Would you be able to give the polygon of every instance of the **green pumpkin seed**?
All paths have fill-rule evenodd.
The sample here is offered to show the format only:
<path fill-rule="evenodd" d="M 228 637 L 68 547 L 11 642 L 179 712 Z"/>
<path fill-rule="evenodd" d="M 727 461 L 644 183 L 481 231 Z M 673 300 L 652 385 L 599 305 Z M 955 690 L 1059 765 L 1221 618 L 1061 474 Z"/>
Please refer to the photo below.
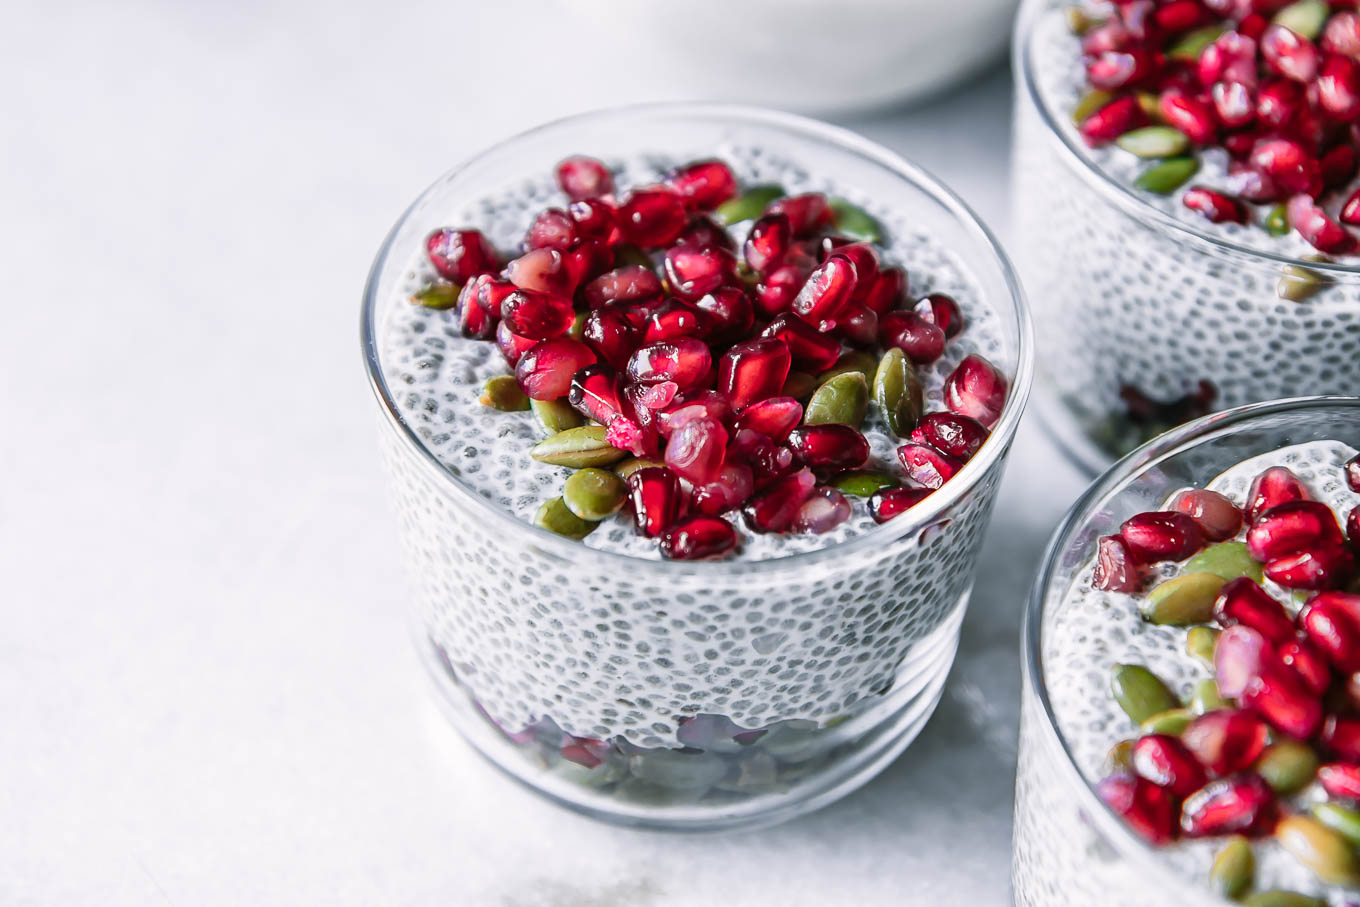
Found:
<path fill-rule="evenodd" d="M 898 437 L 906 437 L 916 425 L 924 409 L 924 390 L 914 365 L 899 348 L 892 348 L 883 356 L 875 373 L 873 391 L 875 399 L 891 431 Z"/>
<path fill-rule="evenodd" d="M 1313 808 L 1313 815 L 1317 820 L 1343 837 L 1353 845 L 1360 845 L 1360 812 L 1332 802 L 1316 804 Z"/>
<path fill-rule="evenodd" d="M 899 486 L 899 481 L 889 473 L 872 470 L 853 470 L 838 474 L 829 482 L 832 486 L 844 493 L 864 497 L 868 497 L 882 488 Z"/>
<path fill-rule="evenodd" d="M 1080 36 L 1084 35 L 1099 22 L 1091 16 L 1086 9 L 1078 5 L 1072 5 L 1065 8 L 1064 15 L 1068 29 L 1073 35 Z"/>
<path fill-rule="evenodd" d="M 1080 126 L 1087 119 L 1116 98 L 1112 93 L 1097 89 L 1092 89 L 1081 97 L 1074 108 L 1072 114 L 1074 125 Z"/>
<path fill-rule="evenodd" d="M 1216 892 L 1228 899 L 1237 899 L 1252 885 L 1255 873 L 1254 853 L 1247 839 L 1240 836 L 1232 836 L 1215 857 L 1210 872 L 1211 885 Z"/>
<path fill-rule="evenodd" d="M 529 405 L 540 425 L 550 436 L 583 425 L 583 416 L 563 399 L 555 400 L 530 400 Z"/>
<path fill-rule="evenodd" d="M 1226 582 L 1244 576 L 1248 577 L 1259 583 L 1263 578 L 1263 565 L 1251 557 L 1244 542 L 1238 541 L 1226 541 L 1209 546 L 1187 562 L 1184 568 L 1185 572 L 1210 573 L 1219 576 Z"/>
<path fill-rule="evenodd" d="M 1340 834 L 1312 816 L 1292 815 L 1281 819 L 1276 827 L 1275 837 L 1281 846 L 1325 883 L 1336 885 L 1354 885 L 1360 883 L 1360 871 L 1351 844 Z"/>
<path fill-rule="evenodd" d="M 500 375 L 487 379 L 480 401 L 482 405 L 502 411 L 524 411 L 529 409 L 530 405 L 529 399 L 513 376 Z"/>
<path fill-rule="evenodd" d="M 1178 737 L 1189 725 L 1195 716 L 1189 709 L 1181 708 L 1175 708 L 1155 714 L 1140 724 L 1140 730 L 1146 734 L 1165 734 Z"/>
<path fill-rule="evenodd" d="M 532 521 L 534 525 L 565 537 L 579 540 L 590 534 L 599 524 L 595 522 L 584 520 L 572 513 L 560 496 L 542 504 L 535 514 Z"/>
<path fill-rule="evenodd" d="M 815 391 L 805 409 L 804 423 L 810 425 L 837 423 L 859 428 L 867 411 L 869 391 L 863 374 L 856 371 L 842 374 L 824 383 Z"/>
<path fill-rule="evenodd" d="M 664 462 L 648 459 L 631 457 L 615 465 L 613 473 L 625 481 L 635 472 L 644 468 L 659 467 L 664 466 Z"/>
<path fill-rule="evenodd" d="M 1190 707 L 1193 713 L 1200 714 L 1227 707 L 1229 703 L 1220 695 L 1215 679 L 1206 679 L 1195 685 Z"/>
<path fill-rule="evenodd" d="M 457 285 L 444 283 L 433 283 L 425 286 L 413 293 L 410 298 L 411 302 L 434 310 L 446 310 L 455 306 L 461 292 L 461 287 Z"/>
<path fill-rule="evenodd" d="M 615 513 L 622 507 L 627 495 L 627 487 L 623 479 L 611 472 L 599 468 L 589 467 L 578 471 L 569 476 L 564 485 L 562 497 L 568 508 L 577 516 L 586 520 L 599 521 Z"/>
<path fill-rule="evenodd" d="M 1169 195 L 1190 179 L 1198 170 L 1200 166 L 1199 159 L 1192 157 L 1179 157 L 1166 160 L 1140 173 L 1134 180 L 1134 185 L 1140 189 L 1162 195 Z"/>
<path fill-rule="evenodd" d="M 589 313 L 587 312 L 577 312 L 572 326 L 569 330 L 567 336 L 578 341 L 583 341 L 584 337 L 584 325 Z"/>
<path fill-rule="evenodd" d="M 1131 740 L 1122 740 L 1113 745 L 1107 752 L 1103 764 L 1102 775 L 1107 776 L 1118 772 L 1132 770 L 1132 754 L 1135 741 Z"/>
<path fill-rule="evenodd" d="M 1288 234 L 1292 229 L 1288 221 L 1286 206 L 1282 203 L 1271 208 L 1263 218 L 1262 225 L 1266 232 L 1274 236 L 1283 236 Z"/>
<path fill-rule="evenodd" d="M 605 427 L 597 425 L 586 425 L 562 431 L 542 441 L 530 450 L 530 454 L 533 459 L 554 465 L 576 468 L 612 465 L 627 456 L 627 452 L 614 447 L 607 442 Z"/>
<path fill-rule="evenodd" d="M 799 371 L 790 371 L 780 394 L 791 397 L 801 402 L 806 402 L 815 391 L 818 385 L 818 380 L 810 374 Z"/>
<path fill-rule="evenodd" d="M 1197 659 L 1211 669 L 1213 668 L 1213 652 L 1220 632 L 1212 627 L 1203 626 L 1191 627 L 1187 635 L 1185 649 L 1186 653 Z"/>
<path fill-rule="evenodd" d="M 722 204 L 714 212 L 715 218 L 724 225 L 730 225 L 739 222 L 758 218 L 770 203 L 786 194 L 782 187 L 775 185 L 758 185 L 750 188 L 737 197 Z"/>
<path fill-rule="evenodd" d="M 1286 795 L 1296 793 L 1312 781 L 1318 768 L 1318 758 L 1310 746 L 1295 740 L 1283 738 L 1267 747 L 1256 762 L 1255 770 L 1277 794 Z"/>
<path fill-rule="evenodd" d="M 635 244 L 620 244 L 613 247 L 614 253 L 614 267 L 618 268 L 626 266 L 640 266 L 655 271 L 655 263 L 645 250 Z"/>
<path fill-rule="evenodd" d="M 1288 265 L 1281 268 L 1281 276 L 1277 285 L 1277 294 L 1280 298 L 1296 302 L 1305 301 L 1333 284 L 1333 280 L 1325 275 L 1315 270 L 1295 265 Z M 1308 260 L 1326 261 L 1326 259 L 1314 256 Z"/>
<path fill-rule="evenodd" d="M 1159 625 L 1185 626 L 1204 623 L 1212 619 L 1214 603 L 1225 581 L 1213 573 L 1187 573 L 1159 584 L 1147 593 L 1140 606 L 1144 619 Z"/>
<path fill-rule="evenodd" d="M 1131 130 L 1118 137 L 1115 142 L 1119 147 L 1142 158 L 1168 158 L 1183 155 L 1190 149 L 1190 143 L 1188 137 L 1178 130 L 1166 125 L 1154 125 Z"/>
<path fill-rule="evenodd" d="M 1327 907 L 1327 901 L 1292 891 L 1275 889 L 1250 894 L 1242 902 L 1245 907 Z"/>
<path fill-rule="evenodd" d="M 1160 100 L 1157 94 L 1145 91 L 1135 93 L 1135 98 L 1146 117 L 1151 121 L 1159 124 L 1164 122 L 1160 109 Z"/>
<path fill-rule="evenodd" d="M 1299 0 L 1278 11 L 1273 19 L 1274 23 L 1280 25 L 1309 40 L 1315 40 L 1321 32 L 1331 12 L 1329 4 L 1324 0 Z"/>
<path fill-rule="evenodd" d="M 877 366 L 877 359 L 870 353 L 860 350 L 842 352 L 835 365 L 829 369 L 817 375 L 816 379 L 819 384 L 823 384 L 840 375 L 850 372 L 858 372 L 864 375 L 866 383 L 872 382 Z"/>
<path fill-rule="evenodd" d="M 1201 28 L 1187 33 L 1180 37 L 1165 53 L 1168 58 L 1186 62 L 1196 62 L 1206 48 L 1225 32 L 1226 26 L 1222 24 L 1218 24 Z"/>
<path fill-rule="evenodd" d="M 831 198 L 829 202 L 835 228 L 838 233 L 856 240 L 878 243 L 882 241 L 883 234 L 879 222 L 862 209 L 843 199 Z"/>
<path fill-rule="evenodd" d="M 1111 685 L 1112 693 L 1118 704 L 1135 724 L 1140 724 L 1157 713 L 1180 707 L 1181 703 L 1162 681 L 1144 666 L 1119 664 L 1112 670 Z"/>

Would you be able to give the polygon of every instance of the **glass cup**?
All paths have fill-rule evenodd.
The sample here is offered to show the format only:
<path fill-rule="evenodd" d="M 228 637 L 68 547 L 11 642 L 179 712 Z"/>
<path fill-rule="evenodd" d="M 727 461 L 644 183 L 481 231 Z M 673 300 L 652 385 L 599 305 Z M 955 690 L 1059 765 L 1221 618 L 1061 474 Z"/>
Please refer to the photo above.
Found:
<path fill-rule="evenodd" d="M 1045 75 L 1045 54 L 1077 46 L 1054 38 L 1054 21 L 1069 0 L 1025 0 L 1012 49 L 1017 94 L 1012 208 L 1017 262 L 1035 310 L 1041 367 L 1037 402 L 1042 418 L 1069 454 L 1092 473 L 1170 426 L 1210 411 L 1303 394 L 1352 393 L 1360 384 L 1360 265 L 1318 262 L 1251 248 L 1229 233 L 1174 217 L 1151 204 L 1146 193 L 1108 175 L 1092 163 L 1072 122 L 1070 104 L 1048 100 L 1041 86 L 1059 81 Z"/>
<path fill-rule="evenodd" d="M 1022 636 L 1022 706 L 1013 839 L 1013 892 L 1016 902 L 1027 907 L 1104 904 L 1121 907 L 1164 905 L 1229 905 L 1209 889 L 1207 878 L 1197 880 L 1177 872 L 1104 804 L 1080 771 L 1069 743 L 1059 731 L 1045 678 L 1044 637 L 1061 611 L 1072 580 L 1092 558 L 1098 538 L 1115 532 L 1124 518 L 1156 508 L 1174 491 L 1189 486 L 1200 487 L 1239 461 L 1288 445 L 1317 440 L 1336 440 L 1360 448 L 1360 397 L 1308 397 L 1250 405 L 1204 417 L 1169 432 L 1128 455 L 1096 480 L 1067 514 L 1049 544 L 1027 605 Z M 1103 685 L 1093 695 L 1109 695 Z"/>
<path fill-rule="evenodd" d="M 626 824 L 677 829 L 714 829 L 775 822 L 829 803 L 871 778 L 908 745 L 932 712 L 953 659 L 980 547 L 1008 450 L 1027 397 L 1032 365 L 1030 325 L 1019 283 L 994 239 L 958 199 L 910 163 L 850 133 L 793 115 L 719 105 L 649 105 L 578 116 L 546 125 L 491 148 L 442 176 L 405 213 L 380 249 L 365 290 L 362 347 L 380 415 L 382 448 L 415 586 L 413 623 L 418 646 L 453 725 L 491 762 L 531 788 L 581 812 Z M 458 222 L 490 191 L 519 185 L 572 153 L 712 155 L 733 144 L 776 151 L 807 174 L 828 173 L 885 209 L 900 209 L 969 265 L 1005 336 L 1009 398 L 990 439 L 954 478 L 911 511 L 846 543 L 763 561 L 690 562 L 646 560 L 591 548 L 536 528 L 485 501 L 428 451 L 398 406 L 384 373 L 380 329 L 390 309 L 406 303 L 399 290 L 426 235 L 435 227 Z"/>

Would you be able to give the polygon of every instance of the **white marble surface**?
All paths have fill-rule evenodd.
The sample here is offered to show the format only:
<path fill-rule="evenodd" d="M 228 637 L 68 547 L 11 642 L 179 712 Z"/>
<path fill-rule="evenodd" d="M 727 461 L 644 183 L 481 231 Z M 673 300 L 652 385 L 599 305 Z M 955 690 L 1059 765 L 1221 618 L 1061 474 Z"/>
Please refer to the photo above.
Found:
<path fill-rule="evenodd" d="M 135 2 L 9 5 L 0 37 L 0 266 L 6 313 L 0 333 L 0 740 L 0 904 L 138 904 L 665 905 L 992 904 L 1006 901 L 1021 602 L 1043 538 L 1082 484 L 1029 420 L 1017 443 L 961 649 L 940 710 L 916 744 L 877 780 L 832 808 L 769 831 L 725 837 L 680 838 L 604 827 L 546 805 L 486 767 L 440 719 L 407 640 L 392 519 L 382 495 L 369 396 L 356 342 L 358 296 L 373 250 L 408 199 L 459 156 L 535 121 L 631 96 L 628 79 L 554 79 L 538 49 L 560 39 L 531 5 L 497 6 L 503 22 L 450 21 L 451 4 L 410 7 Z M 916 109 L 844 121 L 933 168 L 1004 233 L 1010 82 L 1000 70 L 949 97 Z"/>

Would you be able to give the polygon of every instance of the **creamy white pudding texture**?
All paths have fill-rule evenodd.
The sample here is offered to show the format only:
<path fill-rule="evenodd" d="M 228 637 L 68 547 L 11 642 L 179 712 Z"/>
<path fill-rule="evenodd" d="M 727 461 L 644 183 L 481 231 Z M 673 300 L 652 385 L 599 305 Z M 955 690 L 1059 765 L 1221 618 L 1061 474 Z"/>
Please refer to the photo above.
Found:
<path fill-rule="evenodd" d="M 1050 612 L 1042 632 L 1043 677 L 1061 733 L 1080 770 L 1091 783 L 1099 780 L 1104 756 L 1116 742 L 1138 736 L 1138 729 L 1119 707 L 1110 692 L 1110 672 L 1115 664 L 1144 664 L 1188 702 L 1194 684 L 1211 676 L 1209 670 L 1184 652 L 1186 629 L 1145 623 L 1139 612 L 1140 596 L 1099 591 L 1091 587 L 1094 560 L 1076 574 L 1059 607 Z M 1360 502 L 1360 496 L 1347 487 L 1342 466 L 1358 452 L 1340 442 L 1320 441 L 1281 448 L 1243 461 L 1204 486 L 1224 494 L 1241 507 L 1251 481 L 1269 466 L 1288 466 L 1304 481 L 1314 498 L 1330 505 L 1342 517 Z M 1314 875 L 1268 839 L 1254 842 L 1258 861 L 1257 888 L 1282 887 L 1322 892 Z M 1158 849 L 1166 859 L 1196 879 L 1205 880 L 1214 854 L 1222 845 L 1222 838 L 1180 843 Z M 1304 598 L 1267 581 L 1264 587 L 1294 615 Z M 1182 565 L 1171 563 L 1158 566 L 1158 575 L 1163 578 L 1179 574 Z M 1312 788 L 1300 795 L 1304 800 L 1320 796 Z"/>
<path fill-rule="evenodd" d="M 427 447 L 461 483 L 504 510 L 528 521 L 542 502 L 558 495 L 569 470 L 533 461 L 528 452 L 543 434 L 531 413 L 504 413 L 484 407 L 478 400 L 486 378 L 510 372 L 494 343 L 461 338 L 452 312 L 434 311 L 406 303 L 404 299 L 435 276 L 421 249 L 411 256 L 400 300 L 381 329 L 382 370 L 403 417 Z M 907 270 L 911 297 L 946 292 L 959 302 L 967 328 L 948 342 L 943 358 L 921 371 L 927 390 L 927 411 L 942 410 L 940 390 L 947 375 L 968 353 L 979 352 L 1007 373 L 1012 372 L 1014 344 L 1003 338 L 998 320 L 962 261 L 913 226 L 913 211 L 890 209 L 756 147 L 696 148 L 693 157 L 716 157 L 728 162 L 743 185 L 779 183 L 791 194 L 817 190 L 849 199 L 877 217 L 888 234 L 883 250 L 884 265 L 899 264 Z M 549 174 L 543 174 L 448 215 L 447 226 L 480 228 L 503 254 L 516 249 L 533 215 L 546 206 L 566 204 Z M 742 540 L 737 556 L 755 561 L 832 546 L 875 528 L 862 499 L 850 498 L 854 510 L 850 519 L 825 535 L 761 534 L 748 532 L 739 518 L 729 515 Z M 618 515 L 583 540 L 586 545 L 649 559 L 659 558 L 656 542 L 636 535 L 629 519 Z M 902 442 L 889 434 L 873 405 L 862 429 L 872 448 L 871 466 L 902 473 L 894 451 Z M 674 163 L 669 159 L 653 158 L 629 161 L 608 160 L 620 189 L 657 181 Z M 745 224 L 733 230 L 740 242 Z"/>

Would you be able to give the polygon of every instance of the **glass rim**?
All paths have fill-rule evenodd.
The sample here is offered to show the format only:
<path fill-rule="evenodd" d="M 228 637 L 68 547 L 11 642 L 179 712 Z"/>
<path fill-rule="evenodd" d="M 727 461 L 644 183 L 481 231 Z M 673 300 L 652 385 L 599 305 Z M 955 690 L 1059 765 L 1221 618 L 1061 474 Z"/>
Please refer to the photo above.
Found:
<path fill-rule="evenodd" d="M 1158 436 L 1126 455 L 1095 479 L 1066 512 L 1046 544 L 1025 608 L 1021 630 L 1022 695 L 1032 693 L 1042 707 L 1036 718 L 1045 739 L 1061 753 L 1060 768 L 1079 796 L 1082 813 L 1124 857 L 1172 878 L 1193 882 L 1156 857 L 1157 849 L 1138 836 L 1099 798 L 1093 785 L 1081 771 L 1058 724 L 1044 678 L 1042 646 L 1042 624 L 1051 583 L 1066 544 L 1099 503 L 1170 456 L 1212 440 L 1220 430 L 1268 416 L 1325 407 L 1351 407 L 1360 415 L 1360 396 L 1320 395 L 1253 403 L 1201 417 Z M 1216 903 L 1231 904 L 1206 887 L 1203 893 Z"/>
<path fill-rule="evenodd" d="M 993 233 L 954 192 L 921 168 L 892 151 L 853 132 L 806 117 L 758 107 L 734 104 L 677 102 L 614 106 L 560 118 L 513 135 L 465 158 L 426 187 L 403 212 L 382 242 L 366 279 L 361 309 L 360 337 L 369 385 L 389 426 L 396 431 L 403 446 L 415 454 L 427 476 L 476 511 L 515 533 L 527 533 L 539 547 L 569 561 L 596 560 L 613 565 L 642 566 L 665 573 L 740 576 L 801 568 L 861 552 L 919 531 L 969 493 L 1011 442 L 1028 399 L 1033 375 L 1033 328 L 1023 288 L 1013 266 Z M 1017 326 L 1014 376 L 999 420 L 980 449 L 953 478 L 905 514 L 835 545 L 763 560 L 685 561 L 652 560 L 625 553 L 592 548 L 535 526 L 491 503 L 464 483 L 430 451 L 402 416 L 382 371 L 377 337 L 378 283 L 389 262 L 397 235 L 430 193 L 471 166 L 523 141 L 567 127 L 625 116 L 654 116 L 729 121 L 795 133 L 857 156 L 888 171 L 944 208 L 993 260 L 1005 284 L 1009 300 L 995 300 L 999 315 L 1004 316 L 1003 302 L 1008 301 Z"/>
<path fill-rule="evenodd" d="M 1094 189 L 1109 202 L 1144 225 L 1181 234 L 1222 251 L 1281 265 L 1304 267 L 1315 271 L 1337 275 L 1360 275 L 1360 262 L 1314 261 L 1305 257 L 1273 252 L 1219 236 L 1195 224 L 1176 218 L 1154 206 L 1130 185 L 1115 179 L 1083 154 L 1041 97 L 1033 71 L 1032 36 L 1043 13 L 1055 8 L 1055 0 L 1023 0 L 1012 42 L 1012 69 L 1017 82 L 1017 95 L 1026 98 L 1045 126 L 1049 138 L 1056 140 L 1072 168 Z"/>

